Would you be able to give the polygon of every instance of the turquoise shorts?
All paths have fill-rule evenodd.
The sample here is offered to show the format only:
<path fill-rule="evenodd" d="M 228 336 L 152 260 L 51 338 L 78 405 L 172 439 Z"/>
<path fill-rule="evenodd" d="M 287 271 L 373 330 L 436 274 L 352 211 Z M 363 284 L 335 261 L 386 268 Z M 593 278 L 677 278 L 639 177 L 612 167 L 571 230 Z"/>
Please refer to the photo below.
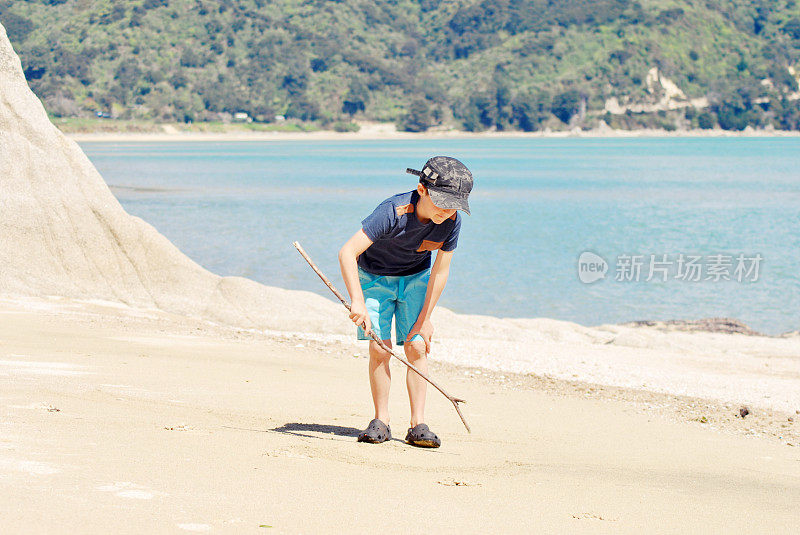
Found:
<path fill-rule="evenodd" d="M 392 318 L 395 317 L 395 341 L 398 346 L 403 345 L 408 334 L 416 322 L 423 306 L 430 274 L 429 268 L 413 275 L 401 276 L 384 276 L 372 274 L 359 268 L 358 274 L 373 332 L 382 340 L 391 340 L 391 332 Z M 369 340 L 362 327 L 358 326 L 358 340 Z M 421 336 L 417 333 L 411 340 L 422 340 Z"/>

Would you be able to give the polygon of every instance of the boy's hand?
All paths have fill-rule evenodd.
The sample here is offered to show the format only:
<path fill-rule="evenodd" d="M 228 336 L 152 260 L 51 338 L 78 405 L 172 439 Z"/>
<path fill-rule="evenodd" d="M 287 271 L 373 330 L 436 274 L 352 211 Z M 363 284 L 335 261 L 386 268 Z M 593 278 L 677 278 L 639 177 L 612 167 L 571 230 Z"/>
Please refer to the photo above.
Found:
<path fill-rule="evenodd" d="M 353 302 L 351 305 L 350 319 L 354 322 L 356 326 L 362 326 L 366 334 L 369 333 L 371 328 L 371 322 L 364 302 Z"/>
<path fill-rule="evenodd" d="M 434 328 L 430 320 L 422 320 L 422 322 L 418 321 L 411 330 L 406 338 L 406 342 L 408 342 L 417 334 L 421 335 L 425 343 L 426 353 L 430 353 L 431 340 Z"/>

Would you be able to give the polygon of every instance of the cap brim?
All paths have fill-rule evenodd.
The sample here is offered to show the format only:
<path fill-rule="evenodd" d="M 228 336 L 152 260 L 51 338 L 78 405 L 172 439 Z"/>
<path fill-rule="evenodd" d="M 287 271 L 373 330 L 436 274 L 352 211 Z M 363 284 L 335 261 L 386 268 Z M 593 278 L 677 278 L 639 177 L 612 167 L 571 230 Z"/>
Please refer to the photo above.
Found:
<path fill-rule="evenodd" d="M 463 211 L 469 215 L 470 215 L 470 210 L 467 198 L 452 194 L 439 191 L 428 187 L 428 192 L 433 203 L 438 207 L 444 209 L 455 209 Z"/>

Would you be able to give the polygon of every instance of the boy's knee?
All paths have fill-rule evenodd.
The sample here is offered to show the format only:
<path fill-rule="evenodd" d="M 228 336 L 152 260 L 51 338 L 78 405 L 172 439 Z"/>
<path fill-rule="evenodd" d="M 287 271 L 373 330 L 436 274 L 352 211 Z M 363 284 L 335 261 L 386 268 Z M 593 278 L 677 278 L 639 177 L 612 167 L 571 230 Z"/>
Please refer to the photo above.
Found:
<path fill-rule="evenodd" d="M 426 348 L 424 340 L 413 340 L 415 341 L 406 342 L 404 345 L 404 349 L 407 357 L 411 360 L 415 360 L 426 357 Z"/>
<path fill-rule="evenodd" d="M 375 342 L 371 341 L 369 347 L 370 351 L 370 358 L 383 361 L 384 360 L 388 360 L 391 356 L 391 352 L 387 351 L 380 346 Z M 383 342 L 390 348 L 390 343 Z"/>

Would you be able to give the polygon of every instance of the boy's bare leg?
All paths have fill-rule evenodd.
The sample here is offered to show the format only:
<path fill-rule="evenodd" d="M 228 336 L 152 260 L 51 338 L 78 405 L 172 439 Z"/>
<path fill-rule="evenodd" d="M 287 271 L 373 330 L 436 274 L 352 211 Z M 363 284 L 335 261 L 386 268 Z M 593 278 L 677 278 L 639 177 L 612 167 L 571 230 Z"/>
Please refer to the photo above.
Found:
<path fill-rule="evenodd" d="M 427 383 L 423 378 L 409 368 L 406 379 L 411 409 L 411 423 L 410 427 L 414 427 L 419 424 L 424 422 L 424 414 Z M 408 361 L 424 374 L 428 374 L 427 357 L 425 349 L 425 342 L 420 340 L 404 343 L 405 354 Z"/>
<path fill-rule="evenodd" d="M 375 418 L 379 419 L 386 424 L 389 425 L 389 407 L 388 407 L 391 378 L 389 363 L 391 358 L 390 353 L 382 349 L 374 340 L 369 343 L 370 362 L 369 360 L 369 376 L 371 389 L 375 410 Z M 391 340 L 382 340 L 387 347 L 391 348 Z"/>

